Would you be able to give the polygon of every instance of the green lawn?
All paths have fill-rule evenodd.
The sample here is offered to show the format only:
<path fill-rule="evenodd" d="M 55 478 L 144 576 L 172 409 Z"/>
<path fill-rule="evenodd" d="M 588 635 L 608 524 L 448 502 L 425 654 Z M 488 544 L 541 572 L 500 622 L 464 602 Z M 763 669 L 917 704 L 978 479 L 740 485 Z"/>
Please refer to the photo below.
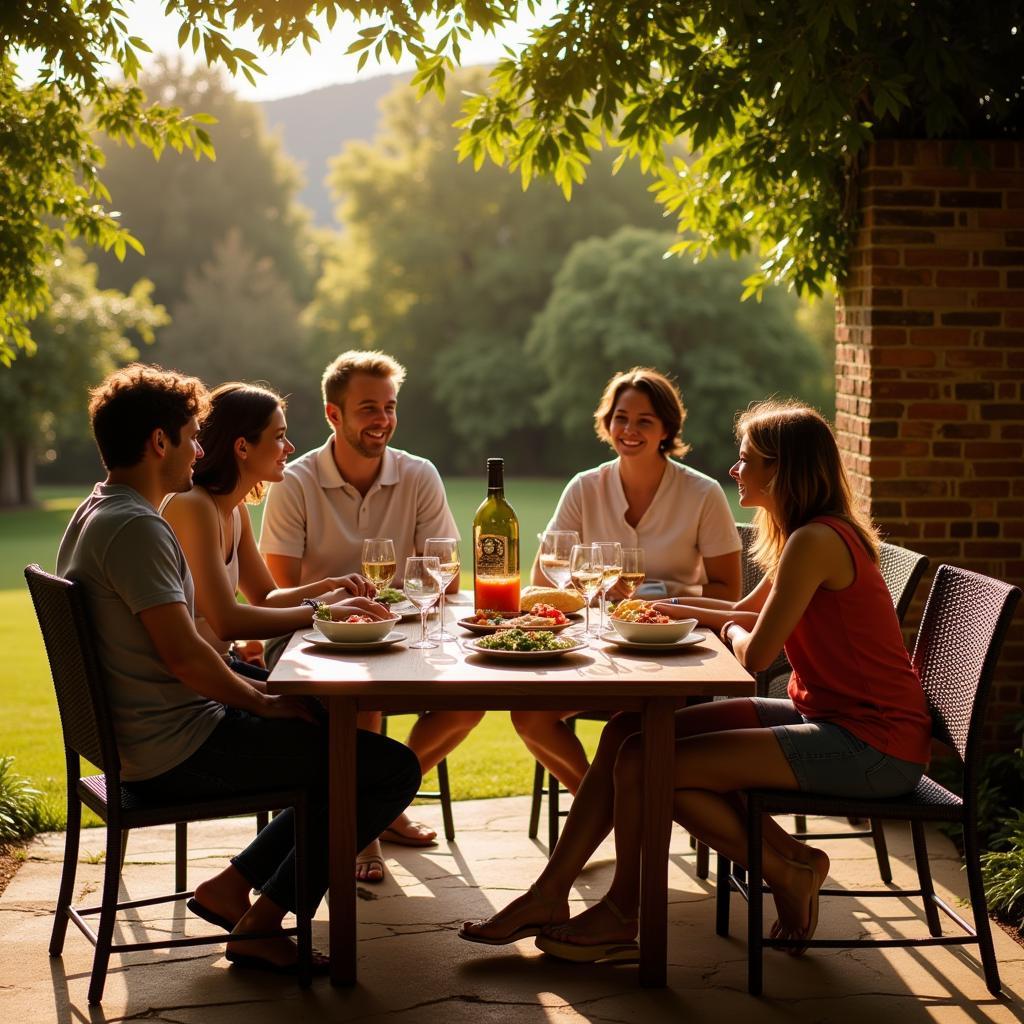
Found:
<path fill-rule="evenodd" d="M 0 649 L 5 652 L 2 713 L 0 717 L 0 755 L 11 754 L 16 757 L 16 769 L 42 789 L 55 809 L 63 806 L 63 758 L 56 707 L 44 652 L 23 578 L 23 567 L 32 561 L 51 571 L 54 567 L 57 545 L 70 514 L 83 497 L 83 489 L 40 488 L 41 507 L 33 510 L 0 512 Z M 532 782 L 533 763 L 514 733 L 507 713 L 491 713 L 450 759 L 453 793 L 458 800 L 527 793 Z M 524 479 L 510 481 L 506 493 L 521 520 L 521 563 L 525 574 L 531 564 L 537 548 L 536 533 L 544 528 L 562 488 L 562 480 Z M 471 566 L 471 553 L 467 545 L 474 510 L 486 494 L 483 478 L 453 478 L 446 481 L 449 501 L 463 537 L 463 562 Z M 599 729 L 596 723 L 581 723 L 580 733 L 588 749 L 593 749 Z M 402 719 L 392 726 L 392 734 L 403 739 L 408 727 Z M 733 507 L 738 519 L 747 520 L 746 513 Z M 470 574 L 463 573 L 463 586 L 471 585 Z M 733 501 L 734 489 L 726 488 Z"/>

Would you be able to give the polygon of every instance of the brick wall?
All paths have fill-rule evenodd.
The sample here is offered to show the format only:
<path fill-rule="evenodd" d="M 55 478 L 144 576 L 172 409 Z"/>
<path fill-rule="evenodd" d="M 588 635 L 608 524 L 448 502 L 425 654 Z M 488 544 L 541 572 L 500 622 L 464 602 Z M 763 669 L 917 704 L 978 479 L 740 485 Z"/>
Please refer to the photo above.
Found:
<path fill-rule="evenodd" d="M 934 566 L 945 561 L 1024 586 L 1024 148 L 1023 142 L 978 143 L 986 165 L 958 166 L 951 142 L 884 141 L 874 144 L 860 180 L 861 229 L 851 256 L 849 277 L 837 308 L 837 432 L 856 492 L 891 540 L 928 554 Z M 1005 644 L 987 728 L 988 739 L 1003 746 L 1012 734 L 1004 718 L 1024 712 L 1024 616 L 1019 612 Z M 931 578 L 929 573 L 908 618 L 908 629 L 915 629 Z"/>

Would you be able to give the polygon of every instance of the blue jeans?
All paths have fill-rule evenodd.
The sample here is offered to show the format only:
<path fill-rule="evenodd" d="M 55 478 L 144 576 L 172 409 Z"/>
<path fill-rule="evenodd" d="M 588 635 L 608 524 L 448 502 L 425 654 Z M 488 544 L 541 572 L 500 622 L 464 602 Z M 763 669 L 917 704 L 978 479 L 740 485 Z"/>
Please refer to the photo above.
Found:
<path fill-rule="evenodd" d="M 268 719 L 228 707 L 225 716 L 198 751 L 177 766 L 152 779 L 124 784 L 143 799 L 148 795 L 163 800 L 223 797 L 275 789 L 306 788 L 309 806 L 307 837 L 310 910 L 314 911 L 327 890 L 328 877 L 328 743 L 325 717 L 313 724 L 296 719 Z M 351 857 L 380 834 L 413 799 L 422 777 L 417 757 L 406 746 L 392 739 L 358 729 L 356 751 L 357 843 Z M 275 817 L 231 863 L 258 890 L 288 911 L 296 911 L 293 810 L 288 809 Z"/>

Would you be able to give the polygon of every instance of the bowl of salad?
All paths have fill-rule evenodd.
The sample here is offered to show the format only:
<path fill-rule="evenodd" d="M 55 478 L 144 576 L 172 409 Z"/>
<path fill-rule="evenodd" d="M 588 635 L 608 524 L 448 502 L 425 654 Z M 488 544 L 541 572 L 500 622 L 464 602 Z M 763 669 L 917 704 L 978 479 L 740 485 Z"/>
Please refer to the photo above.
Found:
<path fill-rule="evenodd" d="M 354 613 L 341 620 L 331 620 L 330 609 L 325 605 L 320 605 L 314 617 L 313 624 L 317 631 L 333 642 L 362 644 L 382 640 L 389 634 L 400 617 L 396 616 L 382 620 L 375 620 L 363 614 Z"/>
<path fill-rule="evenodd" d="M 676 642 L 689 635 L 698 623 L 697 618 L 674 619 L 658 611 L 654 606 L 654 602 L 634 600 L 620 602 L 609 617 L 609 621 L 616 632 L 626 640 L 633 643 L 650 643 L 663 644 Z"/>

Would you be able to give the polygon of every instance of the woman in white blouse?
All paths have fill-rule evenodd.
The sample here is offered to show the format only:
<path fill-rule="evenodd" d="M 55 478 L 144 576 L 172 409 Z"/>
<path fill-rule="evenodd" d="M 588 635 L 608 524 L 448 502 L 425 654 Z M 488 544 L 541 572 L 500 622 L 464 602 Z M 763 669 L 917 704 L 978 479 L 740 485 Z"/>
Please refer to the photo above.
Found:
<path fill-rule="evenodd" d="M 679 437 L 686 413 L 678 388 L 668 377 L 651 368 L 635 367 L 610 378 L 594 415 L 596 435 L 616 452 L 616 459 L 576 475 L 566 486 L 547 530 L 576 530 L 583 542 L 612 541 L 644 550 L 647 579 L 665 587 L 653 596 L 701 596 L 738 601 L 741 587 L 741 544 L 725 494 L 717 481 L 676 461 L 690 449 Z M 574 794 L 589 766 L 582 746 L 564 720 L 576 712 L 512 712 L 512 722 L 530 752 Z M 547 585 L 536 559 L 532 568 L 532 583 Z M 624 596 L 613 589 L 609 597 Z"/>

